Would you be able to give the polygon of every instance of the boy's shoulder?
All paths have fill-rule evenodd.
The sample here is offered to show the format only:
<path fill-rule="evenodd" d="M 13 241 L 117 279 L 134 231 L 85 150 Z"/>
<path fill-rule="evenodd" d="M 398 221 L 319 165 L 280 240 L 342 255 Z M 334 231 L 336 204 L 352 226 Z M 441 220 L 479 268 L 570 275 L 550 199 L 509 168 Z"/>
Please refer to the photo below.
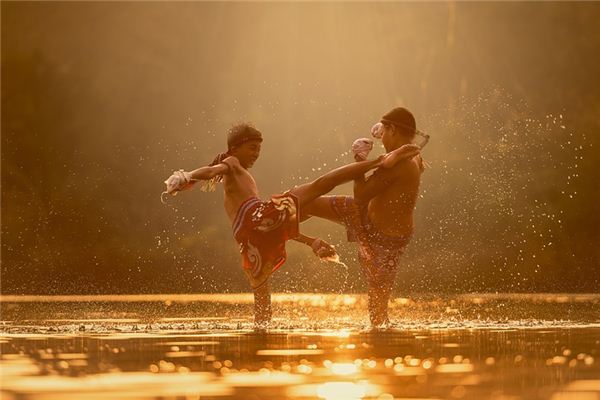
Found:
<path fill-rule="evenodd" d="M 411 180 L 420 177 L 422 169 L 421 170 L 422 160 L 421 155 L 417 155 L 411 159 L 406 160 L 399 162 L 393 167 L 391 169 L 391 175 L 400 180 Z"/>
<path fill-rule="evenodd" d="M 222 160 L 222 163 L 226 164 L 228 167 L 233 168 L 240 167 L 241 165 L 237 157 L 231 155 Z"/>

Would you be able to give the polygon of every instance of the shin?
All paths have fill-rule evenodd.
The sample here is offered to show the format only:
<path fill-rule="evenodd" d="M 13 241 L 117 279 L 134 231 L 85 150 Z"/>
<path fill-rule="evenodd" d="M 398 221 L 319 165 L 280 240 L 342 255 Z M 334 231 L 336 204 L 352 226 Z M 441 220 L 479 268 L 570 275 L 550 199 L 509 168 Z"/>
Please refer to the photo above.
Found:
<path fill-rule="evenodd" d="M 294 188 L 290 192 L 298 197 L 299 205 L 304 206 L 317 198 L 329 192 L 339 185 L 351 181 L 364 174 L 370 170 L 379 166 L 381 162 L 378 158 L 375 160 L 363 161 L 350 164 L 337 168 L 323 175 L 312 182 Z"/>
<path fill-rule="evenodd" d="M 369 283 L 368 300 L 368 306 L 371 325 L 375 327 L 383 327 L 389 323 L 388 310 L 388 303 L 390 298 L 393 282 L 393 278 L 388 280 L 383 280 Z"/>

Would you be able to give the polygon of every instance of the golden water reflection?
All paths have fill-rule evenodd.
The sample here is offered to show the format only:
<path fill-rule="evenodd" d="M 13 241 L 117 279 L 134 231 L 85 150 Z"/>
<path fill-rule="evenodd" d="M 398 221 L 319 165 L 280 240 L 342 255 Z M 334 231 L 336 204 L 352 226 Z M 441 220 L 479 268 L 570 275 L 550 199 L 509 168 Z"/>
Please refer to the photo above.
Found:
<path fill-rule="evenodd" d="M 115 308 L 107 312 L 104 304 L 96 310 L 92 303 L 81 308 L 94 316 L 75 315 L 68 303 L 52 302 L 52 319 L 42 319 L 37 305 L 21 302 L 16 306 L 18 311 L 0 325 L 0 379 L 3 399 L 92 399 L 99 398 L 188 399 L 254 398 L 281 399 L 539 399 L 545 400 L 582 399 L 591 394 L 600 398 L 600 312 L 600 297 L 560 295 L 560 300 L 550 301 L 547 294 L 542 297 L 486 296 L 447 299 L 403 300 L 392 302 L 392 313 L 413 311 L 411 318 L 394 314 L 398 323 L 387 330 L 373 331 L 358 323 L 366 305 L 360 296 L 285 296 L 277 303 L 282 305 L 273 328 L 266 332 L 254 332 L 244 308 L 233 308 L 234 317 L 213 313 L 234 302 L 230 299 L 221 303 L 219 294 L 210 305 L 186 302 L 185 308 L 177 308 L 176 301 L 167 306 L 162 298 L 153 319 L 147 317 L 148 307 L 114 301 Z M 488 310 L 485 319 L 445 317 L 448 304 L 465 316 Z M 507 319 L 502 316 L 508 303 L 528 318 Z M 349 307 L 357 316 L 354 320 L 330 307 L 329 300 L 334 300 L 335 307 Z M 323 316 L 323 321 L 306 318 L 303 313 Z M 546 317 L 565 315 L 567 309 L 572 320 Z M 205 319 L 201 316 L 206 306 L 212 314 Z M 305 305 L 301 314 L 297 312 L 300 302 Z"/>

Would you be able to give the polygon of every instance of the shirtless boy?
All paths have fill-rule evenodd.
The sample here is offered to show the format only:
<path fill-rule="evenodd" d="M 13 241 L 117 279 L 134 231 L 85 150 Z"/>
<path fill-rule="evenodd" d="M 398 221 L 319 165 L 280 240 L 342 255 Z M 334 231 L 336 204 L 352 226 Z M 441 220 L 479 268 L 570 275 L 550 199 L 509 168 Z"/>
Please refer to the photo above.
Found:
<path fill-rule="evenodd" d="M 417 200 L 423 164 L 420 154 L 415 153 L 410 157 L 401 158 L 392 168 L 379 168 L 367 180 L 362 173 L 354 182 L 354 197 L 346 196 L 323 196 L 309 203 L 303 210 L 306 219 L 306 214 L 328 219 L 346 226 L 349 241 L 356 241 L 359 247 L 359 261 L 368 281 L 369 316 L 372 326 L 379 327 L 388 325 L 388 304 L 397 269 L 399 257 L 410 240 L 413 232 L 413 211 Z M 382 117 L 381 122 L 377 127 L 380 132 L 373 132 L 374 136 L 381 138 L 386 151 L 390 154 L 412 142 L 417 133 L 415 117 L 406 108 L 395 108 Z M 367 149 L 356 160 L 366 159 Z M 356 144 L 363 144 L 370 139 L 361 139 Z"/>
<path fill-rule="evenodd" d="M 228 151 L 217 156 L 210 165 L 188 172 L 182 170 L 176 171 L 165 182 L 167 186 L 167 192 L 172 194 L 190 188 L 196 181 L 205 180 L 209 189 L 214 187 L 215 182 L 222 180 L 224 185 L 224 204 L 226 212 L 232 224 L 234 238 L 240 245 L 243 270 L 254 291 L 255 326 L 264 327 L 271 320 L 271 301 L 268 277 L 286 261 L 285 241 L 295 239 L 306 243 L 306 239 L 300 235 L 298 226 L 299 212 L 312 201 L 334 189 L 337 185 L 359 178 L 371 169 L 379 167 L 390 169 L 403 158 L 411 158 L 419 152 L 418 146 L 407 146 L 373 160 L 357 162 L 332 170 L 314 181 L 294 188 L 282 194 L 272 196 L 269 201 L 261 201 L 255 181 L 249 171 L 258 158 L 261 150 L 262 136 L 258 130 L 247 124 L 239 124 L 230 129 L 227 140 Z"/>

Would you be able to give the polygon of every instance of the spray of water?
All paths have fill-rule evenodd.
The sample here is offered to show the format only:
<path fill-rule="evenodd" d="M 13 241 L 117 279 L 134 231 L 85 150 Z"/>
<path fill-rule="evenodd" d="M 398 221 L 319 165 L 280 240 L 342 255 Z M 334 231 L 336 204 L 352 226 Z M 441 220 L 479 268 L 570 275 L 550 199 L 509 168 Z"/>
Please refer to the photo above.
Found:
<path fill-rule="evenodd" d="M 583 157 L 582 150 L 587 144 L 585 136 L 570 129 L 562 114 L 535 115 L 526 103 L 499 89 L 472 98 L 465 98 L 444 112 L 431 115 L 428 130 L 436 132 L 435 138 L 429 146 L 426 158 L 435 167 L 424 175 L 421 195 L 416 212 L 417 232 L 403 260 L 407 268 L 401 269 L 401 279 L 407 279 L 421 287 L 436 287 L 443 290 L 485 290 L 488 286 L 501 287 L 505 290 L 523 290 L 552 279 L 545 271 L 556 271 L 556 262 L 569 263 L 573 252 L 561 245 L 564 229 L 563 218 L 577 192 L 573 187 L 579 176 L 578 164 Z M 439 276 L 445 276 L 444 282 L 440 282 Z"/>

